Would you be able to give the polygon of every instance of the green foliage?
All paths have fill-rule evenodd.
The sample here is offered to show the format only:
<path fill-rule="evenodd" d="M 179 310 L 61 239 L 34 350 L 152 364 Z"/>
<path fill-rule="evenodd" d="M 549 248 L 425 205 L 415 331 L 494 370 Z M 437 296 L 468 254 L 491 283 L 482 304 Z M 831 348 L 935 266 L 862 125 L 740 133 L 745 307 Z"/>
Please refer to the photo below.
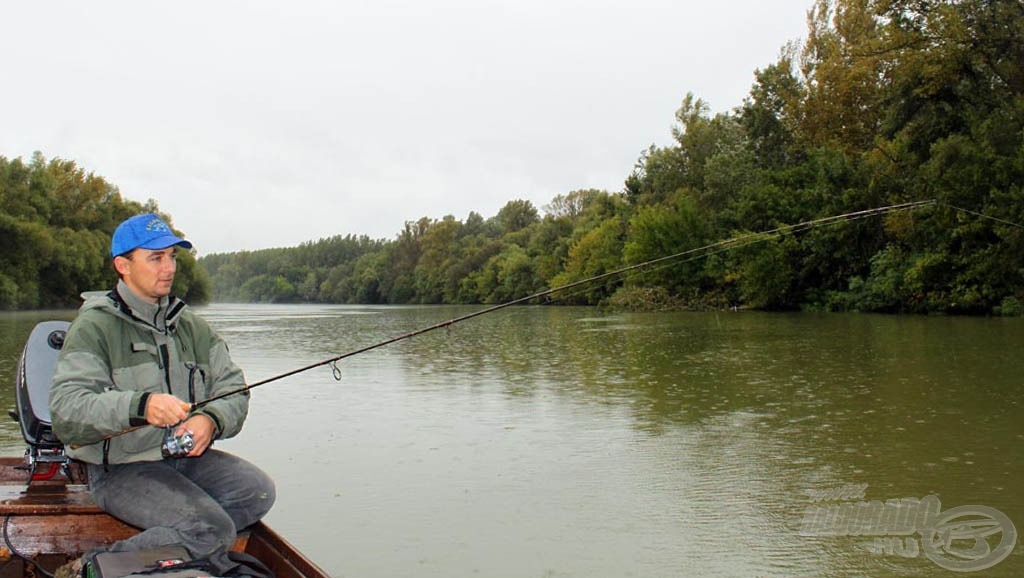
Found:
<path fill-rule="evenodd" d="M 731 264 L 731 279 L 737 286 L 741 301 L 750 307 L 762 309 L 790 309 L 796 307 L 797 303 L 793 290 L 797 280 L 796 267 L 799 262 L 799 245 L 791 235 L 785 235 L 739 248 L 729 254 L 729 260 Z"/>
<path fill-rule="evenodd" d="M 562 302 L 656 308 L 742 306 L 769 309 L 847 310 L 922 313 L 1014 314 L 1024 293 L 1024 229 L 1013 224 L 1024 220 L 1024 4 L 981 0 L 813 0 L 806 42 L 786 44 L 776 62 L 755 72 L 749 97 L 733 112 L 715 114 L 694 94 L 685 95 L 675 116 L 672 145 L 644 150 L 620 193 L 581 190 L 555 196 L 541 219 L 529 201 L 513 200 L 488 220 L 473 212 L 464 224 L 450 217 L 407 223 L 396 239 L 362 246 L 365 252 L 311 265 L 297 254 L 257 263 L 245 253 L 231 258 L 211 276 L 220 298 L 261 275 L 287 280 L 297 290 L 272 293 L 306 300 L 380 302 L 499 302 L 541 289 L 572 284 L 628 266 L 679 254 L 678 259 L 633 271 L 625 278 L 582 284 L 561 295 Z M 761 237 L 748 235 L 803 221 L 928 197 L 947 203 L 932 209 Z M 686 252 L 740 235 L 746 242 L 717 254 Z M 288 269 L 289 261 L 308 267 Z"/>
<path fill-rule="evenodd" d="M 511 234 L 527 227 L 537 221 L 539 217 L 538 212 L 531 202 L 523 200 L 514 200 L 508 202 L 498 213 L 495 219 L 500 231 L 504 235 Z"/>
<path fill-rule="evenodd" d="M 381 303 L 378 288 L 381 280 L 377 273 L 384 268 L 387 256 L 383 253 L 384 243 L 361 236 L 348 235 L 328 238 L 306 243 L 294 248 L 279 248 L 204 256 L 199 261 L 199 270 L 209 273 L 215 298 L 224 301 L 291 302 L 295 301 L 348 303 L 352 302 Z M 413 227 L 410 223 L 409 230 L 411 236 Z"/>
<path fill-rule="evenodd" d="M 72 307 L 78 305 L 81 292 L 113 287 L 117 279 L 108 256 L 110 238 L 117 225 L 127 217 L 146 212 L 160 212 L 154 201 L 143 204 L 122 199 L 117 189 L 102 178 L 78 168 L 74 162 L 58 159 L 47 160 L 37 152 L 29 163 L 0 156 L 0 236 L 3 246 L 0 256 L 0 309 L 25 309 L 47 307 Z M 191 254 L 182 252 L 175 284 L 176 293 L 193 303 L 203 303 L 210 297 L 210 280 Z"/>
<path fill-rule="evenodd" d="M 608 273 L 622 268 L 622 254 L 624 241 L 625 225 L 620 217 L 610 217 L 585 233 L 571 245 L 567 256 L 564 271 L 552 278 L 551 285 L 557 287 L 580 283 L 587 279 Z M 591 285 L 558 296 L 569 303 L 596 304 L 611 294 L 613 289 L 608 285 Z"/>
<path fill-rule="evenodd" d="M 482 303 L 500 303 L 517 299 L 536 293 L 538 289 L 535 278 L 533 261 L 522 247 L 513 244 L 507 246 L 502 252 L 493 256 L 477 271 L 469 275 L 466 280 L 468 284 L 475 285 L 475 293 Z"/>
<path fill-rule="evenodd" d="M 642 207 L 631 219 L 629 225 L 630 234 L 622 253 L 626 264 L 634 265 L 672 255 L 682 255 L 669 266 L 660 266 L 643 272 L 640 282 L 661 287 L 675 293 L 681 293 L 687 288 L 707 289 L 711 281 L 704 276 L 705 260 L 692 258 L 702 254 L 696 253 L 691 257 L 686 254 L 708 244 L 711 232 L 708 222 L 702 217 L 696 200 L 688 192 L 678 191 L 667 203 Z"/>
<path fill-rule="evenodd" d="M 614 292 L 603 304 L 611 309 L 629 311 L 664 311 L 683 310 L 688 308 L 687 304 L 677 296 L 662 287 L 653 287 L 623 286 Z"/>
<path fill-rule="evenodd" d="M 246 281 L 240 288 L 240 295 L 245 301 L 253 302 L 277 303 L 294 301 L 296 297 L 296 289 L 286 278 L 280 275 L 275 276 L 267 275 L 259 275 Z"/>
<path fill-rule="evenodd" d="M 567 303 L 608 304 L 629 308 L 713 307 L 1019 315 L 1024 291 L 1024 159 L 1024 3 L 985 0 L 811 0 L 806 41 L 786 44 L 775 62 L 755 72 L 749 96 L 731 112 L 712 114 L 706 103 L 692 94 L 684 95 L 671 127 L 672 145 L 645 149 L 619 192 L 578 190 L 556 195 L 541 215 L 528 200 L 511 200 L 490 219 L 472 212 L 463 223 L 450 216 L 406 222 L 395 238 L 333 237 L 289 248 L 206 256 L 197 263 L 183 258 L 178 289 L 194 299 L 360 303 L 497 303 L 568 284 L 574 287 L 555 298 Z M 64 161 L 0 162 L 0 231 L 6 248 L 0 255 L 0 307 L 34 307 L 71 301 L 81 286 L 102 285 L 107 276 L 98 253 L 116 222 L 145 207 L 122 201 L 112 186 Z M 933 208 L 762 236 L 753 233 L 854 211 L 922 199 L 939 200 Z M 583 280 L 671 255 L 679 257 L 593 283 Z M 699 248 L 738 236 L 745 241 L 709 254 Z"/>
<path fill-rule="evenodd" d="M 1013 296 L 1011 296 L 1004 299 L 999 307 L 994 311 L 997 315 L 1008 316 L 1021 316 L 1024 312 L 1024 306 L 1018 298 Z"/>

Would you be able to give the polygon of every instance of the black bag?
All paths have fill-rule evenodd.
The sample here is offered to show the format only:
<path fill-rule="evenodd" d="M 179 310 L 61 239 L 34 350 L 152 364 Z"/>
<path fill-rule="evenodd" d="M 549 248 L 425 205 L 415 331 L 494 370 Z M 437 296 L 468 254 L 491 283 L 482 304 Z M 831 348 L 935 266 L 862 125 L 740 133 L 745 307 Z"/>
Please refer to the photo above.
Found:
<path fill-rule="evenodd" d="M 134 551 L 114 552 L 102 552 L 95 555 L 88 566 L 87 578 L 121 578 L 147 576 L 158 574 L 164 578 L 202 578 L 214 576 L 205 568 L 196 567 L 185 548 L 180 547 L 167 547 L 162 548 Z"/>
<path fill-rule="evenodd" d="M 95 556 L 89 566 L 87 578 L 275 578 L 273 572 L 264 564 L 256 558 L 248 554 L 233 551 L 223 552 L 213 558 L 193 560 L 186 550 L 180 547 L 167 547 L 155 549 L 125 552 L 102 552 Z"/>
<path fill-rule="evenodd" d="M 235 578 L 276 578 L 272 570 L 257 558 L 243 552 L 227 551 L 227 557 L 234 566 L 220 572 L 220 576 Z"/>

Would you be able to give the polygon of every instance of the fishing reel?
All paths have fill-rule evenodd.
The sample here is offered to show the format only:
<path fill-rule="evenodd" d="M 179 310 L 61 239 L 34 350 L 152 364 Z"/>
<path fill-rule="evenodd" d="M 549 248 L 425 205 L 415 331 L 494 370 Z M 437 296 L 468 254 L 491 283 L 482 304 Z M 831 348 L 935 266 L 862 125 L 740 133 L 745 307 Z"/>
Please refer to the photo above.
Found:
<path fill-rule="evenodd" d="M 180 435 L 175 435 L 175 426 L 166 426 L 164 436 L 161 446 L 161 451 L 163 456 L 176 458 L 185 457 L 195 446 L 195 442 L 192 431 L 186 430 Z"/>

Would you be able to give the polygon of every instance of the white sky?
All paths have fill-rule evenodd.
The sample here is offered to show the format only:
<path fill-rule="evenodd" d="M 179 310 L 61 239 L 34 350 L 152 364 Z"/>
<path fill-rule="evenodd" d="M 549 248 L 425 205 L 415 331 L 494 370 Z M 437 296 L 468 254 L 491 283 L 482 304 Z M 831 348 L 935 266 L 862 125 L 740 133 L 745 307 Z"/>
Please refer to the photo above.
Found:
<path fill-rule="evenodd" d="M 153 197 L 202 254 L 285 246 L 340 234 L 393 238 L 407 221 L 450 214 L 463 221 L 471 210 L 490 218 L 510 199 L 529 199 L 539 210 L 555 196 L 586 187 L 619 191 L 641 152 L 651 144 L 668 145 L 675 112 L 688 90 L 719 112 L 738 107 L 749 92 L 755 70 L 775 62 L 784 43 L 806 37 L 806 13 L 814 0 L 747 0 L 694 2 L 683 0 L 459 0 L 399 1 L 221 0 L 165 2 L 64 1 L 6 3 L 0 23 L 0 50 L 5 54 L 0 92 L 0 156 L 29 159 L 33 151 L 74 161 L 118 186 L 124 197 L 142 202 Z"/>

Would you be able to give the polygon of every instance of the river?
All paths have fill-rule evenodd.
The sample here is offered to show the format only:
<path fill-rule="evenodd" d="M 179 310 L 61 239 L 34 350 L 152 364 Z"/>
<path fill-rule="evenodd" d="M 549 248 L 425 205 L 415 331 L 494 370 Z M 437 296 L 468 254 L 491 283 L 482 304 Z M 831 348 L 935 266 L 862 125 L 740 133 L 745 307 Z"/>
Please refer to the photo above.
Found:
<path fill-rule="evenodd" d="M 548 578 L 722 576 L 949 576 L 956 563 L 979 576 L 1024 576 L 1024 548 L 1014 536 L 1024 525 L 1024 417 L 1020 355 L 1024 344 L 1024 319 L 753 313 L 620 314 L 575 307 L 520 307 L 507 309 L 340 361 L 340 382 L 326 366 L 255 389 L 249 419 L 241 436 L 217 444 L 262 465 L 278 481 L 278 501 L 267 521 L 335 577 Z M 224 336 L 252 382 L 468 313 L 474 308 L 218 304 L 198 309 Z M 978 539 L 954 532 L 933 535 L 919 524 L 887 518 L 870 527 L 826 517 L 860 503 L 922 511 L 941 502 L 941 512 L 976 505 L 998 522 L 992 535 Z M 12 379 L 19 349 L 36 320 L 72 316 L 72 312 L 0 313 L 0 402 L 13 406 Z M 0 445 L 9 453 L 21 452 L 17 426 L 12 422 L 0 426 Z M 963 530 L 964 517 L 936 513 L 949 526 Z"/>

